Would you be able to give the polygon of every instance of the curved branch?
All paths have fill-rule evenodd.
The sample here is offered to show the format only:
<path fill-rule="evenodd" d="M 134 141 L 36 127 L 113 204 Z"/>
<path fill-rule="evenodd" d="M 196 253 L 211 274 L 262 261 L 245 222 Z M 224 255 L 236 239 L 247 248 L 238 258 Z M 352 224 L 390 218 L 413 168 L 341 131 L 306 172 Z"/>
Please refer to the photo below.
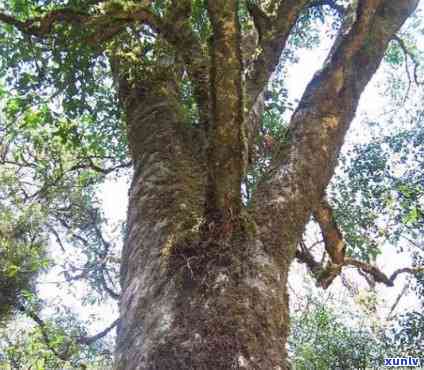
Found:
<path fill-rule="evenodd" d="M 404 274 L 410 274 L 415 275 L 424 272 L 424 266 L 415 268 L 409 267 L 401 268 L 395 271 L 389 276 L 384 273 L 377 267 L 367 263 L 363 261 L 356 260 L 352 258 L 345 258 L 344 264 L 345 266 L 350 265 L 355 267 L 369 274 L 374 278 L 376 282 L 382 283 L 390 287 L 394 286 L 394 282 L 399 275 Z"/>
<path fill-rule="evenodd" d="M 0 12 L 0 21 L 15 27 L 23 33 L 39 37 L 44 37 L 51 33 L 53 25 L 58 22 L 83 24 L 91 18 L 87 15 L 71 9 L 61 9 L 52 11 L 43 17 L 36 17 L 25 21 L 21 21 L 9 15 Z"/>
<path fill-rule="evenodd" d="M 408 267 L 396 270 L 390 277 L 385 274 L 375 266 L 365 262 L 348 257 L 345 257 L 346 245 L 339 227 L 336 222 L 334 216 L 333 211 L 327 200 L 323 198 L 320 203 L 320 205 L 313 210 L 313 214 L 321 229 L 324 241 L 326 251 L 330 259 L 325 266 L 315 260 L 313 256 L 301 241 L 300 248 L 296 252 L 296 257 L 300 262 L 305 263 L 316 278 L 319 285 L 325 289 L 329 287 L 336 277 L 341 273 L 342 267 L 350 265 L 356 267 L 361 273 L 370 275 L 375 282 L 383 283 L 388 286 L 393 286 L 395 280 L 399 275 L 404 273 L 415 274 L 424 271 L 424 267 L 414 268 Z"/>
<path fill-rule="evenodd" d="M 82 336 L 78 338 L 77 339 L 77 343 L 85 345 L 89 345 L 102 338 L 105 336 L 118 325 L 120 319 L 116 319 L 114 322 L 103 330 L 96 334 L 92 336 Z"/>
<path fill-rule="evenodd" d="M 89 34 L 85 41 L 92 46 L 98 46 L 98 44 L 110 39 L 125 29 L 126 26 L 135 22 L 139 22 L 147 24 L 153 29 L 158 30 L 161 24 L 161 20 L 146 7 L 136 7 L 127 11 L 123 10 L 112 11 L 102 15 L 93 16 L 68 8 L 57 9 L 50 12 L 41 17 L 32 18 L 25 21 L 21 21 L 7 14 L 0 13 L 0 22 L 6 23 L 15 27 L 23 33 L 41 38 L 54 34 L 54 25 L 61 24 L 76 25 Z"/>
<path fill-rule="evenodd" d="M 300 248 L 296 252 L 296 257 L 299 262 L 306 264 L 316 279 L 318 285 L 325 289 L 329 287 L 336 277 L 339 276 L 344 266 L 353 266 L 364 273 L 371 275 L 376 282 L 381 283 L 389 287 L 392 287 L 397 277 L 402 274 L 408 274 L 415 275 L 424 272 L 424 266 L 414 268 L 412 267 L 405 267 L 396 270 L 389 276 L 383 272 L 377 267 L 366 262 L 347 257 L 346 257 L 342 263 L 338 265 L 328 262 L 326 266 L 316 260 L 304 245 L 300 244 Z"/>

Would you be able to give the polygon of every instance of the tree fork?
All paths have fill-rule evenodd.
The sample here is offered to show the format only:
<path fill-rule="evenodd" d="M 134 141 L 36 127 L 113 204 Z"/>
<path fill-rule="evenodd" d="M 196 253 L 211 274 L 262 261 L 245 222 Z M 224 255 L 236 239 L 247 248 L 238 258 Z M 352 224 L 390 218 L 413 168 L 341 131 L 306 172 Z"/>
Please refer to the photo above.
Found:
<path fill-rule="evenodd" d="M 418 4 L 418 0 L 359 0 L 356 17 L 348 32 L 342 35 L 324 67 L 309 84 L 290 124 L 290 141 L 284 158 L 272 161 L 275 166 L 259 184 L 253 199 L 252 214 L 255 222 L 248 221 L 235 234 L 231 228 L 227 234 L 222 226 L 242 218 L 241 186 L 247 153 L 245 148 L 242 88 L 242 63 L 240 49 L 240 32 L 237 15 L 237 1 L 209 0 L 208 9 L 213 31 L 210 77 L 204 73 L 208 66 L 199 47 L 193 57 L 186 52 L 183 57 L 191 79 L 202 78 L 196 93 L 198 100 L 210 100 L 211 122 L 205 113 L 203 121 L 208 121 L 208 159 L 204 158 L 191 138 L 195 129 L 185 127 L 180 102 L 178 74 L 168 65 L 163 68 L 158 60 L 152 76 L 143 76 L 142 80 L 123 81 L 123 75 L 118 73 L 128 124 L 128 138 L 135 171 L 130 193 L 126 239 L 122 257 L 121 280 L 123 290 L 120 299 L 121 317 L 117 335 L 116 369 L 227 369 L 232 367 L 250 369 L 287 369 L 288 302 L 286 288 L 288 269 L 295 255 L 295 250 L 311 213 L 317 207 L 332 176 L 344 138 L 354 115 L 361 94 L 383 58 L 387 45 Z M 75 23 L 89 29 L 98 41 L 108 40 L 131 24 L 139 22 L 147 24 L 176 49 L 184 41 L 196 46 L 187 22 L 181 30 L 184 37 L 169 38 L 175 29 L 144 6 L 129 12 L 90 16 L 66 17 L 54 12 L 41 19 L 22 22 L 0 13 L 0 21 L 11 24 L 23 32 L 39 37 L 55 34 L 55 22 Z M 285 0 L 276 7 L 276 16 L 256 18 L 262 49 L 246 82 L 247 106 L 254 106 L 278 61 L 290 32 L 302 10 L 314 2 Z M 412 271 L 404 268 L 390 277 L 381 275 L 372 267 L 345 258 L 345 262 L 377 276 L 389 286 L 399 274 Z M 118 27 L 110 34 L 96 22 L 110 16 L 119 16 Z M 263 29 L 263 21 L 270 24 L 270 33 Z M 210 82 L 210 95 L 205 88 L 206 82 Z M 190 12 L 184 12 L 182 20 L 186 19 Z"/>

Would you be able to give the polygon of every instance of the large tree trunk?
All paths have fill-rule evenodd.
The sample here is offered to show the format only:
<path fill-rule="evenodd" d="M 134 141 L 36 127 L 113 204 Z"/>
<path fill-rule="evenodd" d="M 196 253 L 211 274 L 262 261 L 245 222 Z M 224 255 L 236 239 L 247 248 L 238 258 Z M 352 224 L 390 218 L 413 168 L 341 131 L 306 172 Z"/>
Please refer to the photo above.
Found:
<path fill-rule="evenodd" d="M 127 6 L 104 7 L 105 17 L 81 14 L 73 9 L 57 9 L 40 18 L 20 21 L 0 12 L 0 20 L 14 26 L 24 33 L 42 38 L 52 35 L 61 27 L 54 27 L 56 22 L 76 24 L 87 28 L 88 42 L 98 44 L 113 39 L 107 48 L 128 125 L 128 140 L 134 165 L 134 175 L 130 191 L 126 238 L 122 256 L 121 277 L 122 290 L 116 354 L 116 369 L 287 369 L 288 302 L 287 281 L 289 267 L 294 258 L 297 245 L 312 211 L 318 207 L 334 172 L 338 156 L 363 90 L 379 66 L 389 42 L 415 9 L 420 0 L 351 0 L 352 14 L 343 17 L 346 21 L 325 65 L 310 82 L 288 127 L 288 143 L 278 157 L 272 159 L 269 171 L 259 182 L 248 210 L 243 203 L 241 188 L 249 156 L 249 151 L 259 132 L 260 120 L 245 121 L 259 113 L 264 90 L 300 14 L 309 7 L 327 5 L 341 9 L 334 1 L 288 0 L 265 2 L 250 1 L 246 4 L 258 34 L 258 45 L 253 45 L 251 65 L 246 65 L 241 48 L 242 32 L 238 0 L 205 0 L 212 34 L 207 44 L 192 23 L 192 0 L 170 0 L 165 12 L 157 10 L 153 0 Z M 183 107 L 189 81 L 198 112 L 198 122 L 189 126 Z M 129 29 L 135 34 L 146 32 L 140 39 L 114 38 Z M 131 28 L 141 23 L 147 28 Z"/>
<path fill-rule="evenodd" d="M 196 142 L 191 140 L 179 114 L 173 85 L 168 83 L 165 90 L 142 81 L 139 89 L 133 88 L 127 96 L 130 147 L 135 163 L 128 213 L 127 236 L 123 253 L 122 272 L 121 324 L 119 324 L 116 369 L 174 369 L 285 368 L 286 351 L 285 346 L 288 330 L 288 318 L 286 286 L 288 263 L 276 260 L 269 254 L 261 241 L 256 238 L 255 226 L 246 213 L 237 232 L 216 224 L 204 225 L 204 193 L 206 189 L 202 151 L 194 152 Z"/>
<path fill-rule="evenodd" d="M 243 116 L 240 112 L 241 94 L 238 82 L 226 86 L 220 73 L 225 73 L 224 54 L 238 38 L 238 27 L 225 27 L 235 34 L 224 37 L 229 48 L 214 47 L 214 60 L 222 59 L 221 65 L 213 65 L 211 94 L 212 100 L 212 121 L 208 139 L 196 129 L 186 127 L 179 103 L 178 86 L 178 71 L 156 67 L 155 76 L 130 86 L 123 84 L 121 90 L 127 113 L 129 142 L 135 165 L 128 212 L 127 236 L 122 257 L 122 295 L 120 303 L 121 316 L 116 355 L 116 369 L 287 369 L 288 302 L 287 281 L 289 267 L 294 257 L 297 244 L 313 209 L 318 205 L 333 174 L 344 137 L 355 112 L 361 93 L 379 65 L 389 41 L 416 6 L 417 1 L 370 0 L 359 2 L 355 20 L 332 53 L 325 67 L 311 81 L 290 124 L 290 142 L 281 158 L 275 158 L 270 173 L 261 181 L 253 198 L 253 206 L 247 212 L 241 203 L 239 183 L 244 169 Z M 230 14 L 226 22 L 234 22 L 234 8 L 225 9 L 224 2 L 221 7 L 210 7 L 215 33 L 220 36 L 219 8 Z M 234 57 L 229 68 L 233 79 L 240 75 L 241 64 Z M 230 111 L 225 104 L 225 90 L 230 90 Z M 239 50 L 235 44 L 234 55 L 238 56 Z M 235 147 L 237 156 L 230 156 Z"/>

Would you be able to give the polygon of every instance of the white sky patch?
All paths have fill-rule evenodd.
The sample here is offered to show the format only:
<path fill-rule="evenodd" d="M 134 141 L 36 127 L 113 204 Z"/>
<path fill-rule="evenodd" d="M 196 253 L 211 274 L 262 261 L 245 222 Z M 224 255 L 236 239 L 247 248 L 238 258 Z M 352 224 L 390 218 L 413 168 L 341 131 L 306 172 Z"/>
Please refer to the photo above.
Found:
<path fill-rule="evenodd" d="M 87 306 L 81 305 L 81 299 L 90 295 L 90 289 L 85 282 L 79 281 L 74 282 L 72 288 L 66 289 L 62 289 L 56 282 L 64 282 L 64 276 L 60 267 L 56 266 L 50 270 L 47 274 L 42 276 L 39 281 L 39 294 L 40 298 L 48 302 L 44 311 L 46 317 L 55 311 L 55 307 L 64 304 L 74 312 L 77 313 L 80 319 L 86 322 L 91 322 L 90 329 L 93 333 L 103 329 L 109 324 L 115 320 L 118 315 L 117 303 L 111 300 L 105 303 Z M 107 221 L 108 229 L 104 231 L 107 239 L 120 238 L 120 231 L 122 224 L 126 217 L 126 213 L 128 201 L 128 178 L 125 176 L 121 178 L 108 180 L 100 186 L 98 193 L 99 200 L 101 201 L 103 211 Z M 52 259 L 59 264 L 67 259 L 75 259 L 76 250 L 69 245 L 64 253 L 55 241 L 50 243 L 49 252 Z M 93 315 L 101 319 L 93 320 Z"/>
<path fill-rule="evenodd" d="M 128 205 L 128 189 L 129 187 L 128 180 L 125 176 L 124 178 L 120 178 L 111 180 L 102 185 L 99 191 L 98 195 L 102 203 L 102 207 L 104 211 L 106 217 L 112 224 L 126 219 L 126 212 Z"/>

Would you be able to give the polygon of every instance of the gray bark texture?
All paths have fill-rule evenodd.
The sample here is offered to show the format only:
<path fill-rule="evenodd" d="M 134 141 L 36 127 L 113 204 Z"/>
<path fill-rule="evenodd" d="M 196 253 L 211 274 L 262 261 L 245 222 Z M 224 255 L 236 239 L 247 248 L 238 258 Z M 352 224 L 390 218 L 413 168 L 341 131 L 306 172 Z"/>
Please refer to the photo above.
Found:
<path fill-rule="evenodd" d="M 289 267 L 295 256 L 296 248 L 312 211 L 319 205 L 334 171 L 339 153 L 362 92 L 381 62 L 389 42 L 415 8 L 419 1 L 359 0 L 355 18 L 322 69 L 309 84 L 289 126 L 290 141 L 282 155 L 274 159 L 270 173 L 259 183 L 250 207 L 243 206 L 240 197 L 241 176 L 249 144 L 243 145 L 241 134 L 250 126 L 240 108 L 242 104 L 258 108 L 258 100 L 277 61 L 270 45 L 284 43 L 296 18 L 309 2 L 283 1 L 281 9 L 261 23 L 272 24 L 274 33 L 261 32 L 262 52 L 245 80 L 240 75 L 241 68 L 238 26 L 233 13 L 237 2 L 210 3 L 209 8 L 215 33 L 221 36 L 214 40 L 212 54 L 221 64 L 211 66 L 210 93 L 199 94 L 212 101 L 198 105 L 211 108 L 209 127 L 206 133 L 200 128 L 187 127 L 179 100 L 179 72 L 170 68 L 158 69 L 150 76 L 131 84 L 121 83 L 120 90 L 127 114 L 129 143 L 134 163 L 134 175 L 129 195 L 127 234 L 122 259 L 121 280 L 123 292 L 120 303 L 121 319 L 118 330 L 115 370 L 168 369 L 288 369 L 286 343 L 289 330 L 287 283 Z M 245 82 L 252 94 L 242 99 L 240 85 Z M 224 82 L 227 75 L 241 80 L 232 83 Z M 248 76 L 260 76 L 255 86 Z M 236 111 L 226 111 L 225 100 Z M 225 52 L 233 58 L 225 65 Z M 238 151 L 235 158 L 227 158 L 234 150 Z M 254 133 L 247 132 L 248 142 Z M 284 45 L 279 45 L 278 57 Z M 212 207 L 214 215 L 207 214 Z"/>

